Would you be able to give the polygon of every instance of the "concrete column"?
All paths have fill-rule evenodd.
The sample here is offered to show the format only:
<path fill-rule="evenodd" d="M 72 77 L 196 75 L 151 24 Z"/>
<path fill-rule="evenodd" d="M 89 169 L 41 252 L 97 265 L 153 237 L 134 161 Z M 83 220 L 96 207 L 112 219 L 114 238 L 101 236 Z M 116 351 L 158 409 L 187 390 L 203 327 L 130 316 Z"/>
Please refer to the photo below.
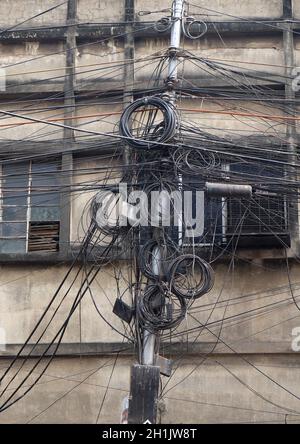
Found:
<path fill-rule="evenodd" d="M 75 81 L 76 75 L 75 71 L 76 55 L 76 24 L 77 0 L 68 0 L 67 16 L 66 21 L 67 26 L 66 31 L 66 65 L 64 89 L 64 118 L 65 116 L 64 125 L 73 127 L 75 123 L 73 118 L 75 114 Z M 60 253 L 67 254 L 70 240 L 71 222 L 71 204 L 70 187 L 72 183 L 73 158 L 72 153 L 66 153 L 62 155 L 62 171 L 66 172 L 62 178 L 62 189 L 65 189 L 61 196 L 61 218 L 60 241 Z M 68 152 L 74 145 L 75 139 L 74 130 L 69 128 L 64 128 L 64 150 Z"/>
<path fill-rule="evenodd" d="M 284 23 L 283 40 L 284 60 L 286 65 L 285 72 L 286 77 L 285 90 L 285 97 L 287 102 L 286 109 L 287 116 L 295 117 L 297 114 L 297 108 L 295 102 L 296 94 L 293 88 L 293 79 L 295 63 L 295 57 L 294 38 L 293 31 L 294 27 L 292 22 L 293 16 L 292 0 L 283 0 L 283 18 L 287 21 Z M 299 238 L 299 217 L 298 198 L 289 198 L 289 226 L 291 237 L 291 255 L 294 256 L 298 254 L 300 245 Z M 296 163 L 297 159 L 297 132 L 296 121 L 290 120 L 292 121 L 287 121 L 286 127 L 287 143 L 287 147 L 289 151 L 289 163 Z M 295 181 L 298 181 L 298 176 L 294 168 L 286 168 L 286 174 Z"/>

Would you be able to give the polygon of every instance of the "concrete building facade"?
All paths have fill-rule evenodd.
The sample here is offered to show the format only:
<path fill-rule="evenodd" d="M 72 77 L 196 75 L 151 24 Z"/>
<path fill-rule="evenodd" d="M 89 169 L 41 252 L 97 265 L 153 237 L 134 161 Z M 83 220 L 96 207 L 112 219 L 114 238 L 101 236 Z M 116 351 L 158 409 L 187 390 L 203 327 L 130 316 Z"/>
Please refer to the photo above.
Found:
<path fill-rule="evenodd" d="M 120 160 L 116 157 L 117 143 L 109 142 L 106 135 L 114 130 L 129 96 L 144 91 L 158 61 L 150 58 L 169 47 L 169 31 L 160 34 L 152 24 L 168 13 L 171 2 L 167 0 L 148 2 L 141 0 L 69 0 L 58 7 L 57 0 L 1 0 L 0 5 L 0 66 L 6 77 L 6 87 L 0 94 L 0 153 L 3 178 L 12 159 L 23 157 L 27 168 L 34 172 L 34 158 L 57 170 L 57 178 L 63 190 L 53 207 L 58 210 L 59 230 L 58 248 L 38 252 L 30 241 L 30 233 L 39 221 L 27 221 L 25 236 L 0 236 L 0 327 L 6 343 L 0 350 L 0 371 L 4 371 L 24 342 L 70 267 L 83 238 L 82 214 L 95 192 L 94 182 L 105 178 L 104 166 Z M 254 243 L 237 251 L 234 266 L 227 257 L 214 263 L 216 282 L 213 290 L 196 304 L 193 317 L 187 318 L 182 328 L 195 329 L 165 350 L 179 367 L 165 388 L 159 412 L 161 423 L 299 422 L 300 355 L 292 345 L 300 331 L 300 313 L 296 306 L 300 282 L 298 209 L 296 201 L 291 222 L 287 221 L 291 242 L 288 248 L 270 245 L 259 248 Z M 119 423 L 124 398 L 128 395 L 131 363 L 136 359 L 133 351 L 99 316 L 90 297 L 86 295 L 71 320 L 56 357 L 34 389 L 12 407 L 0 414 L 0 423 Z M 224 63 L 251 74 L 256 85 L 282 95 L 293 104 L 296 116 L 298 95 L 291 83 L 298 74 L 294 70 L 300 63 L 300 3 L 296 0 L 195 0 L 189 6 L 190 15 L 201 18 L 209 26 L 206 33 L 200 40 L 184 39 L 183 48 L 200 57 Z M 192 61 L 186 60 L 179 69 L 182 90 L 188 91 L 191 84 L 215 92 L 230 89 L 234 99 L 200 97 L 187 93 L 180 104 L 182 108 L 207 110 L 184 116 L 199 127 L 216 134 L 247 138 L 256 137 L 264 144 L 284 133 L 297 150 L 299 128 L 295 121 L 283 119 L 272 126 L 260 118 L 234 115 L 236 111 L 260 115 L 270 114 L 270 109 L 252 100 L 237 99 L 232 85 L 214 77 L 211 72 L 198 69 Z M 115 264 L 102 269 L 93 285 L 99 308 L 109 322 L 121 330 L 122 324 L 111 312 L 116 292 Z M 37 359 L 58 324 L 49 329 L 41 347 L 35 350 L 31 359 Z M 58 322 L 66 318 L 75 289 L 60 312 Z M 209 320 L 211 329 L 199 329 L 208 319 L 211 307 L 219 300 L 223 301 L 214 310 Z M 125 259 L 117 266 L 126 274 L 128 265 Z M 97 133 L 93 136 L 80 132 L 80 128 Z M 25 114 L 34 120 L 23 126 Z M 284 116 L 283 110 L 274 108 L 274 114 Z M 45 125 L 45 120 L 56 122 L 57 126 Z M 220 109 L 233 111 L 225 115 L 218 113 Z M 26 364 L 17 379 L 26 373 Z"/>

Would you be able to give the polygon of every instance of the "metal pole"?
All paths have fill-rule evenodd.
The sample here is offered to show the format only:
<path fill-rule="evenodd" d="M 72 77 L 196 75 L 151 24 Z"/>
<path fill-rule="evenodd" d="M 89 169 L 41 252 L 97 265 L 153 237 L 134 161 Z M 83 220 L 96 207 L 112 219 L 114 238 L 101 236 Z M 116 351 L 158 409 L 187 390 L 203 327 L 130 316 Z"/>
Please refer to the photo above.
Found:
<path fill-rule="evenodd" d="M 141 364 L 133 365 L 131 371 L 131 384 L 128 413 L 128 423 L 131 424 L 146 422 L 156 423 L 157 409 L 157 401 L 159 386 L 160 367 L 156 363 L 155 353 L 156 339 L 156 335 L 145 330 L 143 332 L 143 348 L 141 356 Z M 177 53 L 180 46 L 184 0 L 174 0 L 172 6 L 172 14 L 171 39 L 169 53 L 169 67 L 168 72 L 169 100 L 175 104 L 175 97 L 174 86 L 177 80 L 177 70 L 178 64 Z M 160 278 L 163 271 L 164 252 L 160 246 L 156 246 L 153 251 L 152 262 L 151 264 L 153 273 Z M 159 240 L 161 228 L 157 228 L 154 232 L 154 237 Z M 162 202 L 162 215 L 164 210 L 164 202 Z"/>
<path fill-rule="evenodd" d="M 170 51 L 168 75 L 168 80 L 172 89 L 177 79 L 177 69 L 178 63 L 177 56 L 177 52 L 180 47 L 183 10 L 183 0 L 174 0 L 172 7 L 172 23 L 171 34 Z M 142 361 L 142 365 L 155 365 L 155 351 L 156 335 L 144 330 L 143 344 Z M 153 250 L 152 267 L 153 272 L 158 276 L 161 274 L 161 267 L 162 253 L 158 247 Z"/>
<path fill-rule="evenodd" d="M 155 357 L 155 351 L 156 335 L 145 330 L 144 332 L 143 341 L 142 364 L 145 365 L 154 365 Z M 161 255 L 160 248 L 156 247 L 153 252 L 152 263 L 152 270 L 155 275 L 160 276 L 160 269 Z"/>
<path fill-rule="evenodd" d="M 168 77 L 170 82 L 174 85 L 177 79 L 177 66 L 178 68 L 177 52 L 180 47 L 181 35 L 182 24 L 183 10 L 183 0 L 174 0 L 172 7 L 172 25 L 171 32 L 170 51 L 169 64 Z"/>

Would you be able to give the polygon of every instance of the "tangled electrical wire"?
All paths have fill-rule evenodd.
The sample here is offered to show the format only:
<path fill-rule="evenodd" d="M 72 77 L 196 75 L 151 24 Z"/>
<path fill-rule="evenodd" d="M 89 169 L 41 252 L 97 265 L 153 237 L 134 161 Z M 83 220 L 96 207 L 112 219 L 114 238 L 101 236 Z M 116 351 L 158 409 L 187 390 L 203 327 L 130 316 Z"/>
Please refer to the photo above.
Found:
<path fill-rule="evenodd" d="M 125 109 L 120 119 L 120 134 L 127 139 L 129 145 L 134 148 L 139 149 L 143 149 L 158 148 L 160 143 L 166 143 L 173 137 L 178 126 L 178 119 L 176 110 L 171 103 L 158 96 L 140 98 L 135 101 Z"/>
<path fill-rule="evenodd" d="M 208 27 L 205 21 L 196 19 L 191 16 L 184 17 L 181 21 L 181 26 L 183 34 L 188 38 L 192 40 L 196 40 L 202 37 L 207 33 Z M 154 26 L 156 31 L 160 33 L 164 33 L 170 30 L 174 22 L 180 19 L 174 19 L 170 16 L 165 16 L 156 21 Z"/>
<path fill-rule="evenodd" d="M 180 296 L 175 295 L 161 285 L 150 284 L 139 298 L 137 302 L 137 319 L 140 327 L 152 333 L 156 333 L 160 331 L 175 329 L 183 320 L 186 314 L 187 306 L 185 300 Z"/>
<path fill-rule="evenodd" d="M 166 240 L 166 242 L 158 242 L 152 239 L 141 246 L 139 253 L 139 266 L 143 275 L 150 279 L 155 281 L 157 278 L 157 274 L 153 270 L 153 265 L 157 259 L 155 256 L 155 249 L 160 248 L 161 256 L 159 260 L 161 268 L 160 273 L 160 278 L 166 281 L 169 271 L 169 267 L 170 261 L 174 260 L 174 259 L 178 253 L 178 247 L 171 241 Z"/>
<path fill-rule="evenodd" d="M 115 192 L 112 188 L 108 189 L 105 187 L 96 193 L 91 202 L 90 209 L 90 219 L 100 231 L 109 236 L 116 236 L 123 232 L 128 228 L 126 224 L 122 225 L 121 222 L 122 219 L 119 210 L 121 207 L 122 202 L 120 194 Z"/>
<path fill-rule="evenodd" d="M 214 275 L 212 267 L 203 259 L 197 256 L 190 254 L 178 256 L 171 264 L 169 272 L 169 278 L 170 286 L 174 294 L 181 297 L 192 300 L 197 299 L 206 294 L 211 290 L 214 284 Z"/>
<path fill-rule="evenodd" d="M 189 301 L 189 308 L 193 301 L 208 293 L 212 289 L 214 282 L 214 274 L 210 265 L 203 259 L 197 256 L 190 254 L 179 255 L 179 249 L 170 241 L 163 242 L 163 241 L 150 240 L 140 248 L 139 259 L 140 272 L 152 282 L 141 295 L 137 302 L 138 321 L 142 327 L 151 332 L 157 332 L 160 330 L 173 329 L 179 325 L 184 317 L 188 306 L 186 302 Z M 174 308 L 178 303 L 180 308 L 179 313 Z"/>
<path fill-rule="evenodd" d="M 233 139 L 227 135 L 221 136 L 194 122 L 189 113 L 184 119 L 184 111 L 180 116 L 165 95 L 165 88 L 159 81 L 168 55 L 163 54 L 153 73 L 153 82 L 137 93 L 145 96 L 138 99 L 126 108 L 121 117 L 118 133 L 122 136 L 121 143 L 116 132 L 111 135 L 116 138 L 91 142 L 81 141 L 78 145 L 83 152 L 94 148 L 98 153 L 108 145 L 115 148 L 129 145 L 132 149 L 131 164 L 114 167 L 106 165 L 94 170 L 93 174 L 102 174 L 104 169 L 109 171 L 105 179 L 96 181 L 92 185 L 82 182 L 72 189 L 79 193 L 90 191 L 99 192 L 87 205 L 83 216 L 87 218 L 79 252 L 69 270 L 76 275 L 66 290 L 63 286 L 65 279 L 44 313 L 51 313 L 51 318 L 34 344 L 30 344 L 34 331 L 28 338 L 17 357 L 2 378 L 1 395 L 9 394 L 1 406 L 0 411 L 4 411 L 28 393 L 38 382 L 52 361 L 61 343 L 70 320 L 85 294 L 89 294 L 98 313 L 107 325 L 139 349 L 142 347 L 139 335 L 143 329 L 156 334 L 162 331 L 168 333 L 176 329 L 189 313 L 194 314 L 207 309 L 214 310 L 214 303 L 202 307 L 192 306 L 193 302 L 211 291 L 214 281 L 214 274 L 210 264 L 230 250 L 235 254 L 236 246 L 241 237 L 240 223 L 245 217 L 251 217 L 252 226 L 262 222 L 264 232 L 274 236 L 280 246 L 287 246 L 280 236 L 288 197 L 298 196 L 297 182 L 292 178 L 300 164 L 290 166 L 286 148 L 287 141 L 279 131 L 274 139 L 268 137 L 268 145 L 262 146 L 261 141 L 250 136 Z M 188 186 L 193 190 L 198 190 L 206 179 L 249 183 L 268 197 L 254 198 L 250 205 L 246 201 L 233 202 L 229 200 L 220 204 L 212 203 L 210 208 L 218 208 L 205 222 L 205 232 L 196 239 L 183 239 L 185 224 L 173 231 L 168 227 L 163 228 L 163 239 L 153 239 L 153 229 L 140 229 L 135 225 L 122 225 L 115 211 L 119 201 L 113 185 L 106 183 L 117 172 L 119 181 L 127 180 L 135 190 L 143 190 L 147 196 L 154 192 L 183 190 Z M 194 63 L 195 67 L 203 72 L 212 71 L 216 79 L 226 79 L 232 88 L 237 87 L 234 100 L 248 100 L 262 104 L 271 110 L 275 105 L 287 114 L 292 113 L 292 103 L 285 102 L 280 98 L 276 101 L 268 89 L 253 85 L 254 74 L 241 72 L 236 67 L 198 57 L 186 51 L 181 51 L 182 60 Z M 118 328 L 105 317 L 97 304 L 93 283 L 105 265 L 111 268 L 114 261 L 119 261 L 124 251 L 131 260 L 130 278 L 125 278 L 120 268 L 116 266 L 113 273 L 117 298 L 130 304 L 130 308 L 136 312 L 137 329 L 129 317 L 129 324 Z M 54 335 L 38 362 L 11 392 L 11 387 L 19 375 L 20 369 L 15 369 L 18 358 L 28 364 L 52 323 L 61 306 L 76 284 L 79 288 L 72 300 L 72 304 L 62 325 Z M 196 87 L 190 82 L 180 94 L 195 97 L 213 95 L 215 101 L 233 99 L 232 91 Z M 187 16 L 184 21 L 184 35 L 191 39 L 204 35 L 208 26 Z M 222 205 L 227 205 L 230 214 L 234 216 L 234 210 L 241 209 L 242 217 L 229 223 L 225 238 L 218 224 L 222 218 Z M 156 24 L 156 30 L 167 31 L 173 23 L 166 17 Z M 34 377 L 37 366 L 46 359 L 50 362 L 43 365 L 40 376 L 28 384 L 28 378 Z M 203 252 L 206 244 L 210 245 L 209 259 L 205 260 L 195 250 Z M 32 157 L 30 149 L 26 152 L 20 147 L 18 153 L 21 159 Z M 264 215 L 273 219 L 273 232 L 264 220 Z M 5 159 L 11 159 L 10 145 L 7 145 L 7 153 L 1 153 Z M 7 383 L 6 378 L 14 368 L 17 372 Z M 192 326 L 187 332 L 199 332 L 199 326 Z M 293 174 L 289 177 L 282 171 L 290 168 Z M 217 319 L 213 325 L 223 325 L 223 320 Z M 224 320 L 229 325 L 237 316 Z M 177 338 L 184 333 L 177 331 L 173 337 Z M 99 209 L 103 210 L 103 219 L 99 218 Z M 290 302 L 280 300 L 279 307 Z M 258 309 L 254 308 L 252 316 L 257 315 Z M 163 156 L 157 154 L 158 148 L 163 152 Z M 77 275 L 74 270 L 78 266 L 80 271 Z M 213 248 L 218 253 L 213 257 Z M 39 156 L 49 156 L 49 152 Z"/>

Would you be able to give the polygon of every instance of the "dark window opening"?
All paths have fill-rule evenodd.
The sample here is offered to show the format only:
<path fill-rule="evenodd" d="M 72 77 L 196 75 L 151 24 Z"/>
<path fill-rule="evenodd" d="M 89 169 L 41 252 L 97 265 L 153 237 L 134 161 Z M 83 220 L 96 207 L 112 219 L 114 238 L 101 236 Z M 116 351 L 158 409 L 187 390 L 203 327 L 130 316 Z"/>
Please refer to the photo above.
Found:
<path fill-rule="evenodd" d="M 247 248 L 255 249 L 264 248 L 290 248 L 290 238 L 288 218 L 288 201 L 287 197 L 275 191 L 285 175 L 283 163 L 275 163 L 264 161 L 243 162 L 237 161 L 223 162 L 224 173 L 229 172 L 232 183 L 243 183 L 252 185 L 255 190 L 263 186 L 265 190 L 253 195 L 252 199 L 230 198 L 211 198 L 206 195 L 204 197 L 204 228 L 203 235 L 193 238 L 183 238 L 183 245 L 212 246 Z M 205 182 L 199 177 L 182 176 L 183 190 L 193 191 L 193 216 L 196 216 L 195 203 L 197 190 L 204 190 Z M 178 237 L 178 231 L 174 230 L 173 240 Z M 277 160 L 283 160 L 281 155 Z"/>
<path fill-rule="evenodd" d="M 276 183 L 284 177 L 284 171 L 283 164 L 271 164 L 267 162 L 257 162 L 247 163 L 237 162 L 230 166 L 230 171 L 236 173 L 246 182 L 258 184 L 258 186 L 263 185 L 267 190 L 262 193 L 254 194 L 251 200 L 231 198 L 227 200 L 227 222 L 226 233 L 227 237 L 232 237 L 236 239 L 239 247 L 263 248 L 269 248 L 290 247 L 290 239 L 288 221 L 288 203 L 286 197 L 273 191 L 276 187 Z"/>

